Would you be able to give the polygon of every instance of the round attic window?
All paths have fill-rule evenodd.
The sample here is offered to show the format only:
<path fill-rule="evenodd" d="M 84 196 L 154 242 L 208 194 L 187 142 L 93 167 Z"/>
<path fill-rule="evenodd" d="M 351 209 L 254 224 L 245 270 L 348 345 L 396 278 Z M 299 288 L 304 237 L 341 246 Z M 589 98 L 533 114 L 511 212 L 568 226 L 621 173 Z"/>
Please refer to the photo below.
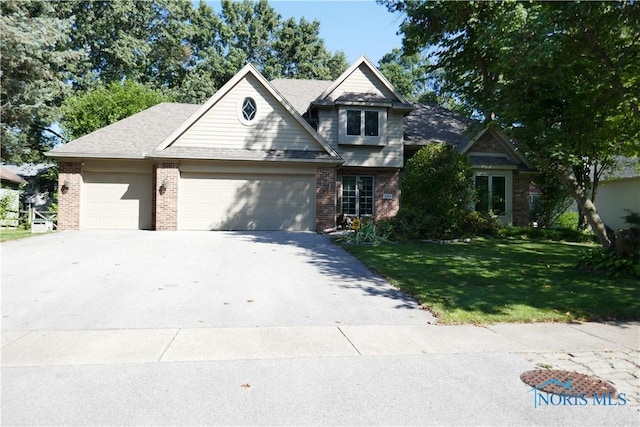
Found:
<path fill-rule="evenodd" d="M 256 103 L 254 99 L 250 97 L 245 97 L 242 103 L 241 112 L 242 118 L 244 122 L 251 122 L 256 118 L 257 108 Z"/>

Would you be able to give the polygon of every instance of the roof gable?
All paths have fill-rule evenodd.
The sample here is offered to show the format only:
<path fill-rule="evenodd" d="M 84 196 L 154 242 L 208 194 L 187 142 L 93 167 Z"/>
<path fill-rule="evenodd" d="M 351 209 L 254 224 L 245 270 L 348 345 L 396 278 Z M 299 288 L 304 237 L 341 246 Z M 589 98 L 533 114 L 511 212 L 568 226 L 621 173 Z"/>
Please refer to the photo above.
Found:
<path fill-rule="evenodd" d="M 267 151 L 271 150 L 284 151 L 303 151 L 320 152 L 337 160 L 341 157 L 313 129 L 300 115 L 296 109 L 249 63 L 221 88 L 190 117 L 160 144 L 155 149 L 155 155 L 180 149 L 238 150 Z M 249 97 L 253 98 L 257 108 L 255 118 L 248 123 L 241 119 L 241 109 L 243 101 Z"/>
<path fill-rule="evenodd" d="M 466 154 L 473 158 L 476 153 L 473 148 L 480 148 L 482 152 L 489 154 L 504 153 L 508 155 L 514 162 L 525 165 L 529 169 L 534 170 L 533 166 L 520 150 L 516 147 L 507 135 L 499 129 L 494 126 L 486 126 L 471 138 L 466 144 L 458 146 L 458 151 L 463 154 Z M 478 147 L 481 145 L 489 145 L 489 147 Z M 491 144 L 486 144 L 488 140 Z"/>
<path fill-rule="evenodd" d="M 349 101 L 361 101 L 358 97 L 362 97 L 365 93 L 367 100 L 362 100 L 364 103 L 377 97 L 376 101 L 383 100 L 405 104 L 409 104 L 407 100 L 399 93 L 395 89 L 391 84 L 370 60 L 366 56 L 362 56 L 355 62 L 322 93 L 318 96 L 317 101 L 324 102 L 328 101 L 333 102 L 342 100 Z"/>

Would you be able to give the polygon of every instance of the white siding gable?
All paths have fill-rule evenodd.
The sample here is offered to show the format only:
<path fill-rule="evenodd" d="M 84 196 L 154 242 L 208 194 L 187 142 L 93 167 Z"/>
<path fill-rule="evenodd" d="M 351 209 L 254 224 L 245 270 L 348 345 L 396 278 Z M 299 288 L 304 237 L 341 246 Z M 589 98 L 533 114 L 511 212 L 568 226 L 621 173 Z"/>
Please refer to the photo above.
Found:
<path fill-rule="evenodd" d="M 365 64 L 360 64 L 347 78 L 330 93 L 328 94 L 327 99 L 334 101 L 345 93 L 374 94 L 389 99 L 396 99 L 396 97 Z"/>
<path fill-rule="evenodd" d="M 241 79 L 231 88 L 197 120 L 176 139 L 172 146 L 177 147 L 222 148 L 264 150 L 276 149 L 283 150 L 297 150 L 324 151 L 324 149 L 276 98 L 249 72 L 245 77 Z M 247 97 L 253 98 L 256 103 L 257 110 L 255 118 L 247 123 L 243 118 L 241 110 L 243 102 Z"/>

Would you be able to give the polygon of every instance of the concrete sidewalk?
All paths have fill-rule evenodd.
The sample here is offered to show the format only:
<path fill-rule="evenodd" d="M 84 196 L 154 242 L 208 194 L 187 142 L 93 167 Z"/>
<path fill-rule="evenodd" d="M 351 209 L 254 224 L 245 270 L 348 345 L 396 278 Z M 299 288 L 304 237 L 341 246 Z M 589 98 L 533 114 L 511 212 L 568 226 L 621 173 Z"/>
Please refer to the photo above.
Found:
<path fill-rule="evenodd" d="M 175 362 L 313 357 L 342 357 L 396 355 L 477 353 L 559 353 L 600 352 L 637 354 L 640 349 L 640 325 L 636 323 L 621 325 L 593 323 L 557 324 L 499 324 L 482 327 L 467 325 L 450 326 L 414 325 L 377 326 L 347 325 L 303 327 L 217 328 L 177 329 L 137 329 L 58 331 L 6 331 L 2 333 L 2 366 L 36 366 L 131 363 Z"/>
<path fill-rule="evenodd" d="M 387 325 L 383 326 L 350 325 L 294 327 L 164 329 L 140 329 L 2 332 L 3 393 L 3 425 L 50 424 L 361 424 L 429 424 L 638 425 L 640 405 L 639 375 L 640 367 L 640 322 L 610 324 L 592 323 L 566 324 L 501 324 L 486 326 Z M 518 375 L 526 370 L 545 367 L 570 370 L 599 377 L 612 383 L 628 400 L 624 408 L 556 408 L 557 420 L 549 407 L 546 412 L 520 408 L 512 403 L 509 409 L 487 406 L 499 404 L 492 399 L 507 393 L 522 407 L 530 404 L 529 388 L 519 381 Z M 173 411 L 162 416 L 141 408 L 150 404 L 143 396 L 157 393 L 149 389 L 165 383 L 167 390 L 175 389 L 181 378 L 189 378 L 188 385 L 178 386 L 183 394 L 192 396 L 196 391 L 216 400 L 229 398 L 228 409 L 217 408 L 215 414 L 204 408 L 192 408 L 193 413 L 183 414 L 174 402 L 165 402 Z M 447 402 L 468 407 L 456 409 L 432 407 L 426 414 L 419 408 L 404 407 L 412 398 L 398 406 L 417 412 L 413 416 L 389 411 L 388 394 L 403 394 L 407 385 L 402 383 L 417 375 L 425 382 L 416 393 L 441 405 Z M 344 402 L 322 403 L 330 406 L 323 415 L 307 399 L 324 401 L 328 392 L 371 399 L 371 405 L 357 406 L 354 412 L 341 406 Z M 59 413 L 52 406 L 68 407 L 69 402 L 58 396 L 78 396 L 80 389 L 95 399 L 98 395 L 107 400 Z M 222 371 L 232 376 L 213 386 L 201 376 L 201 371 L 212 372 L 218 383 Z M 122 371 L 140 378 L 141 383 L 123 387 Z M 112 393 L 132 393 L 131 402 L 108 401 Z M 78 377 L 95 382 L 97 389 L 85 390 L 86 382 L 77 383 L 69 377 Z M 237 388 L 260 394 L 259 401 L 248 400 Z M 317 389 L 297 394 L 305 379 Z M 33 391 L 34 384 L 50 392 L 45 396 Z M 282 389 L 284 378 L 296 387 Z M 113 413 L 117 405 L 124 405 L 127 411 Z M 363 386 L 371 395 L 359 396 Z M 280 384 L 275 390 L 266 385 L 272 382 Z M 344 378 L 352 378 L 354 384 L 343 384 Z M 469 414 L 473 410 L 487 412 L 480 415 Z M 356 404 L 351 398 L 346 398 L 352 408 Z M 292 399 L 296 402 L 296 411 L 290 405 Z M 111 383 L 111 378 L 120 378 L 120 382 Z"/>

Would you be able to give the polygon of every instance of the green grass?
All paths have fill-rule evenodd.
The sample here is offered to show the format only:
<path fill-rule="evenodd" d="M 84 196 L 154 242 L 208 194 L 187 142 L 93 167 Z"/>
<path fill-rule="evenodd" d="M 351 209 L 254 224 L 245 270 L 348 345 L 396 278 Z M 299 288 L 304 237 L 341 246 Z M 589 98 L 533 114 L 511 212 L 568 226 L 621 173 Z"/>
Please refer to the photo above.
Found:
<path fill-rule="evenodd" d="M 0 241 L 2 242 L 10 240 L 14 240 L 33 236 L 30 230 L 6 229 L 0 229 Z"/>
<path fill-rule="evenodd" d="M 574 267 L 580 254 L 593 245 L 529 240 L 479 239 L 469 243 L 446 244 L 428 243 L 391 243 L 376 245 L 342 245 L 374 271 L 385 277 L 394 285 L 416 298 L 444 324 L 512 322 L 539 322 L 587 320 L 640 319 L 640 283 L 634 278 L 618 278 L 576 270 Z"/>

